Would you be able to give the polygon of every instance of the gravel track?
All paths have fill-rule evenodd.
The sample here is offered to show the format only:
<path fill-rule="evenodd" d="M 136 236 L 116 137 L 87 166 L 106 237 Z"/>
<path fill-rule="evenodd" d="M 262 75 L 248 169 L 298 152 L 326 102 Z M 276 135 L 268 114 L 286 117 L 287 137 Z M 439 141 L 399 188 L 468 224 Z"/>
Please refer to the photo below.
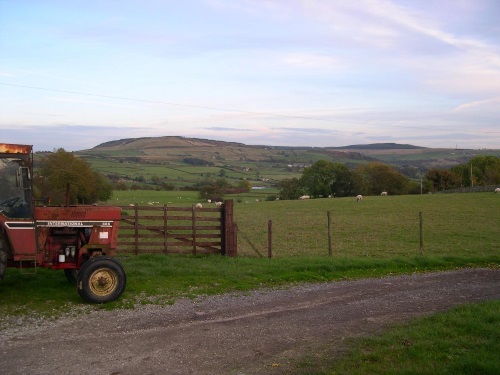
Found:
<path fill-rule="evenodd" d="M 369 335 L 382 331 L 390 324 L 448 309 L 456 305 L 500 298 L 500 269 L 464 269 L 454 271 L 315 284 L 307 284 L 286 289 L 259 290 L 243 294 L 230 294 L 177 301 L 174 305 L 163 307 L 151 305 L 139 307 L 133 310 L 100 311 L 52 320 L 34 321 L 17 326 L 13 324 L 0 332 L 0 373 L 4 375 L 13 374 L 79 374 L 83 375 L 170 374 L 274 374 L 293 373 L 293 361 L 303 355 L 322 350 L 326 345 L 337 354 L 345 350 L 344 339 Z"/>

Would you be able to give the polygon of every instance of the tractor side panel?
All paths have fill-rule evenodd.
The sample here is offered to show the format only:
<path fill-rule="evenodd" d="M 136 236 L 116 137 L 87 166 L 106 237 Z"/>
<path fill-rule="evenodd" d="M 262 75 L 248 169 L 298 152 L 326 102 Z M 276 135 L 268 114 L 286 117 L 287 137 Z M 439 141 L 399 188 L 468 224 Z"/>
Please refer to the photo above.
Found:
<path fill-rule="evenodd" d="M 5 218 L 3 215 L 0 215 L 0 224 L 4 233 L 4 237 L 6 237 L 10 245 L 11 260 L 16 261 L 26 259 L 32 259 L 37 254 L 35 237 L 34 224 L 32 220 L 14 220 Z"/>

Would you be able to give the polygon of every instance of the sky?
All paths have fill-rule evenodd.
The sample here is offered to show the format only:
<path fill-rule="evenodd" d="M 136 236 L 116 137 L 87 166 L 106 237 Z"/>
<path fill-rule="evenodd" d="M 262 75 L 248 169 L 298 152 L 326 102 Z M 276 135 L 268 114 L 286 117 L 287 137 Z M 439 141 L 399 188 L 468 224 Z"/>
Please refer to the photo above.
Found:
<path fill-rule="evenodd" d="M 329 147 L 390 142 L 440 148 L 500 149 L 500 0 L 267 0 L 84 0 L 0 0 L 0 143 L 33 144 L 35 152 L 62 148 L 69 151 L 88 149 L 107 141 L 140 137 L 183 136 L 256 145 Z"/>

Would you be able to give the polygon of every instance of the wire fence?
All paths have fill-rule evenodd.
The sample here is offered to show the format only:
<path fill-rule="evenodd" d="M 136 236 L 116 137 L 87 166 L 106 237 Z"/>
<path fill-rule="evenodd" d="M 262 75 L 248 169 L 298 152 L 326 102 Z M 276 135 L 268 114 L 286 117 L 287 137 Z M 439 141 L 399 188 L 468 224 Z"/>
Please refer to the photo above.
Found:
<path fill-rule="evenodd" d="M 238 252 L 240 256 L 267 256 L 270 250 L 273 257 L 306 256 L 361 257 L 404 257 L 421 255 L 438 256 L 483 256 L 493 254 L 500 254 L 500 198 L 496 207 L 485 205 L 480 207 L 463 205 L 449 207 L 423 206 L 421 211 L 415 208 L 372 206 L 374 208 L 345 210 L 335 208 L 331 210 L 318 208 L 311 210 L 293 209 L 290 204 L 280 215 L 280 210 L 268 211 L 268 218 L 254 214 L 239 215 L 236 219 L 238 226 Z M 252 221 L 247 219 L 253 215 Z"/>

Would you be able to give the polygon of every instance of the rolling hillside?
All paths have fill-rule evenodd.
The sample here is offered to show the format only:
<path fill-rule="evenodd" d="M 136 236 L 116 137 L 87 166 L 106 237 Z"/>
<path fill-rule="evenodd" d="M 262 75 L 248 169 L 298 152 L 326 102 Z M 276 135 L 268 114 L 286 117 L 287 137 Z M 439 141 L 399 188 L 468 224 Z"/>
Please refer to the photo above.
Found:
<path fill-rule="evenodd" d="M 112 174 L 131 179 L 149 180 L 155 177 L 168 180 L 175 185 L 192 185 L 207 177 L 221 177 L 238 180 L 247 179 L 254 185 L 270 185 L 284 178 L 300 177 L 303 168 L 319 160 L 326 160 L 346 164 L 353 167 L 358 164 L 373 161 L 378 161 L 395 166 L 408 176 L 413 178 L 431 168 L 446 168 L 463 163 L 478 155 L 489 155 L 500 156 L 500 149 L 496 150 L 435 149 L 403 144 L 385 143 L 339 147 L 289 147 L 260 145 L 254 146 L 240 143 L 172 136 L 164 137 L 136 138 L 124 139 L 103 143 L 91 149 L 79 151 L 77 154 L 91 163 L 93 167 L 108 175 Z"/>

